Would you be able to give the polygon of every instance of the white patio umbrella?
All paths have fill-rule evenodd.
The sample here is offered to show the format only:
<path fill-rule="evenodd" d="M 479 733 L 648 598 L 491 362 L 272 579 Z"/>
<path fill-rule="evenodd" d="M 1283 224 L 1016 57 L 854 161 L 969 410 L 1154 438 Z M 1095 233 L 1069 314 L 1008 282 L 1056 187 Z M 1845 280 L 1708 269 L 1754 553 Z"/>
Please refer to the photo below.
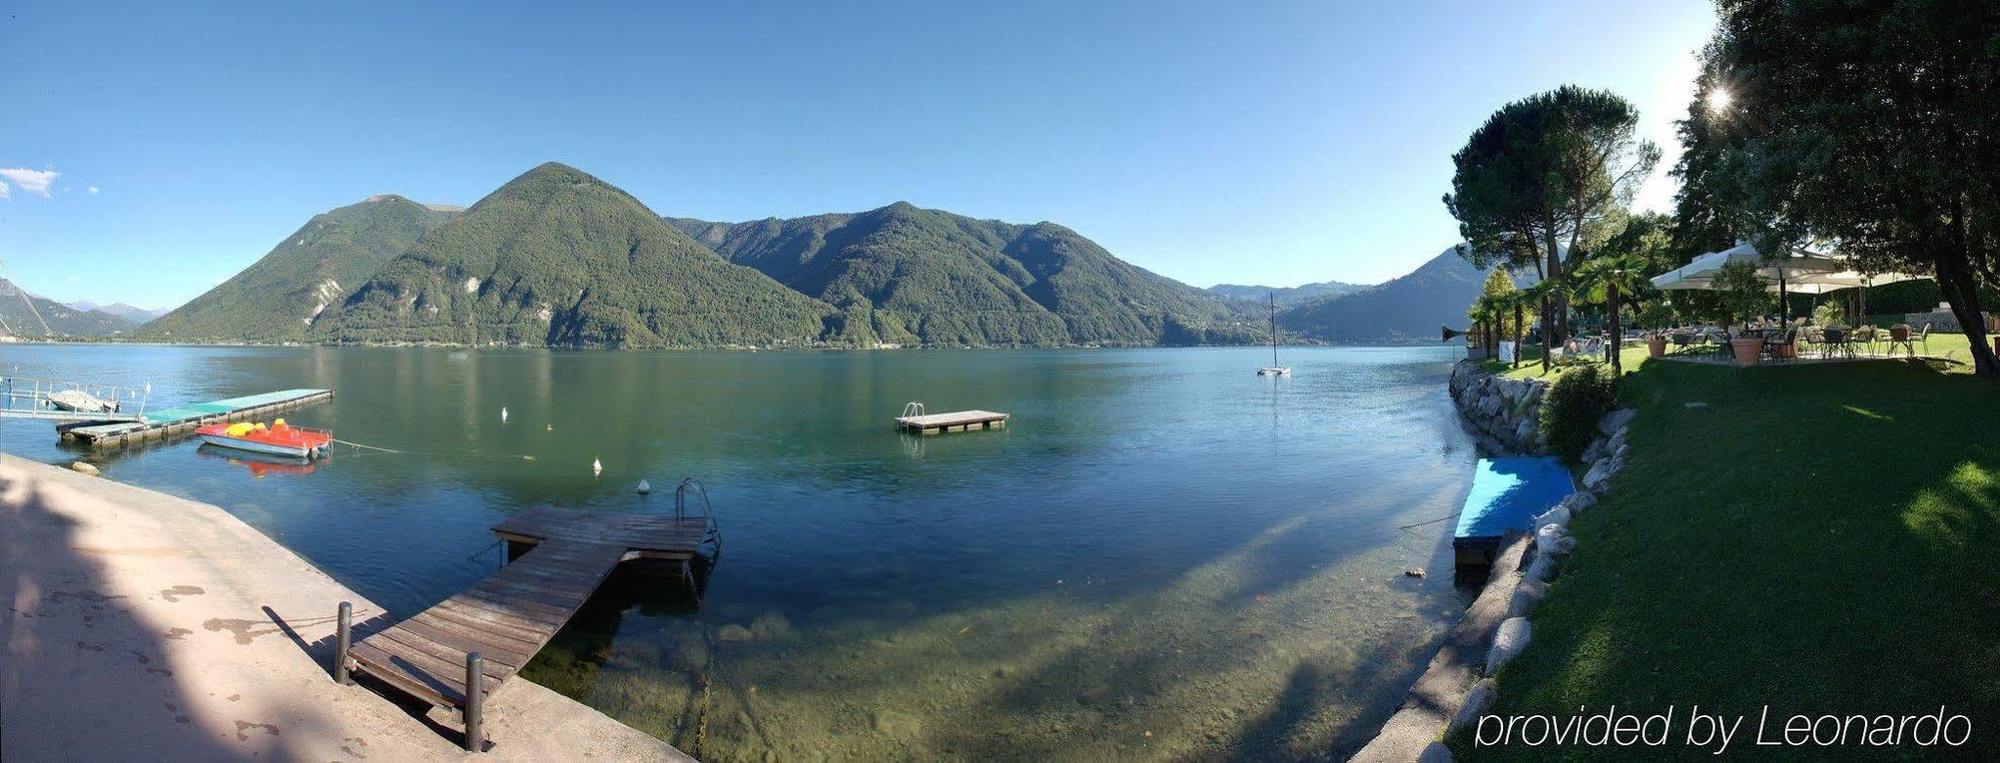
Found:
<path fill-rule="evenodd" d="M 1726 264 L 1741 263 L 1755 265 L 1759 275 L 1774 282 L 1770 290 L 1785 293 L 1822 294 L 1837 290 L 1898 282 L 1921 277 L 1902 273 L 1864 274 L 1852 269 L 1850 262 L 1841 257 L 1795 249 L 1788 257 L 1768 262 L 1752 244 L 1742 243 L 1732 248 L 1698 256 L 1687 265 L 1649 280 L 1658 289 L 1713 289 L 1715 277 Z"/>
<path fill-rule="evenodd" d="M 1817 274 L 1837 273 L 1850 270 L 1849 264 L 1843 260 L 1825 255 L 1795 249 L 1789 257 L 1768 262 L 1752 244 L 1742 243 L 1729 249 L 1698 256 L 1687 265 L 1651 279 L 1651 283 L 1658 289 L 1713 289 L 1713 279 L 1725 265 L 1736 263 L 1750 264 L 1757 267 L 1759 275 L 1775 281 L 1786 282 Z"/>

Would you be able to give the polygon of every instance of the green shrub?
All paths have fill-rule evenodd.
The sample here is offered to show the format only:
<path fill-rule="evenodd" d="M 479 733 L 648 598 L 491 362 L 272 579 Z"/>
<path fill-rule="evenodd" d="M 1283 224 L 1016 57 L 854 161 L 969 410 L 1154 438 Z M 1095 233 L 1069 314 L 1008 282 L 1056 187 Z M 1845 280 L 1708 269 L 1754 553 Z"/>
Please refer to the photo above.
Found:
<path fill-rule="evenodd" d="M 1546 394 L 1539 412 L 1539 426 L 1544 441 L 1552 452 L 1576 461 L 1594 438 L 1596 421 L 1616 404 L 1613 377 L 1598 365 L 1586 365 L 1567 370 L 1558 376 Z"/>

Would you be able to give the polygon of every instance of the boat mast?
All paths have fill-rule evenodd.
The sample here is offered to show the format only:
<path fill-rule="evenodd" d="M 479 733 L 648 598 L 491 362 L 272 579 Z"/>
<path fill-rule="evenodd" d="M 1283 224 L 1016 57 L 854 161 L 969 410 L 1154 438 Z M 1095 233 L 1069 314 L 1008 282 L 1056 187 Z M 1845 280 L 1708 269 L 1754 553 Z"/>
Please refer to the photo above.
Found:
<path fill-rule="evenodd" d="M 1268 295 L 1270 299 L 1271 328 L 1272 334 L 1273 364 L 1274 369 L 1278 364 L 1278 334 L 1275 322 L 1275 294 Z"/>

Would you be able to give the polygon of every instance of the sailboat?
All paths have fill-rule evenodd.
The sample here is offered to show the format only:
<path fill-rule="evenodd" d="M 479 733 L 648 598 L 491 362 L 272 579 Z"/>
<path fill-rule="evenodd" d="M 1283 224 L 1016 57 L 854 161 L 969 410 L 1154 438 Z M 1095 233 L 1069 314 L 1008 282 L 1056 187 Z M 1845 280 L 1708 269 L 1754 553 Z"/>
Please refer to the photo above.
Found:
<path fill-rule="evenodd" d="M 1270 296 L 1270 307 L 1272 342 L 1273 362 L 1271 366 L 1261 368 L 1256 372 L 1260 376 L 1284 376 L 1290 374 L 1291 368 L 1278 365 L 1278 331 L 1275 320 L 1276 311 L 1275 304 L 1275 294 Z"/>

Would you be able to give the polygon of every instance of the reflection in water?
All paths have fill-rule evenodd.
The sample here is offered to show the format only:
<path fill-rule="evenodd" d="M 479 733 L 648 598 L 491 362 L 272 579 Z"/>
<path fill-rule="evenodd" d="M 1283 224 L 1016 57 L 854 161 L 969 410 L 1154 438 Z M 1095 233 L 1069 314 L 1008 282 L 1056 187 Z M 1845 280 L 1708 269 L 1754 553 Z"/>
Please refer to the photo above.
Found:
<path fill-rule="evenodd" d="M 271 474 L 305 475 L 313 473 L 323 463 L 331 459 L 322 459 L 318 462 L 302 458 L 289 458 L 276 455 L 241 451 L 204 443 L 196 446 L 196 453 L 201 457 L 247 468 L 254 478 L 261 478 Z"/>
<path fill-rule="evenodd" d="M 702 605 L 646 598 L 660 588 L 619 577 L 525 674 L 710 759 L 1013 757 L 1087 758 L 1342 757 L 1393 710 L 1407 681 L 1463 606 L 1447 575 L 1407 579 L 1404 568 L 1447 565 L 1443 523 L 1402 532 L 1395 528 L 1453 512 L 1467 489 L 1473 455 L 1444 394 L 1448 349 L 1300 349 L 1292 377 L 1256 378 L 1256 349 L 838 353 L 630 353 L 395 349 L 0 347 L 0 367 L 153 386 L 156 406 L 292 387 L 333 387 L 334 401 L 286 414 L 290 420 L 405 453 L 346 451 L 305 478 L 261 478 L 249 462 L 201 457 L 191 443 L 167 444 L 99 460 L 108 477 L 222 505 L 400 617 L 441 600 L 493 570 L 491 524 L 543 502 L 592 511 L 672 512 L 672 495 L 635 495 L 633 484 L 700 476 L 711 488 L 731 557 L 711 576 Z M 1008 429 L 923 438 L 896 434 L 890 419 L 914 398 L 944 409 L 985 408 L 1013 413 Z M 46 461 L 68 459 L 46 424 L 0 423 L 0 448 Z"/>

